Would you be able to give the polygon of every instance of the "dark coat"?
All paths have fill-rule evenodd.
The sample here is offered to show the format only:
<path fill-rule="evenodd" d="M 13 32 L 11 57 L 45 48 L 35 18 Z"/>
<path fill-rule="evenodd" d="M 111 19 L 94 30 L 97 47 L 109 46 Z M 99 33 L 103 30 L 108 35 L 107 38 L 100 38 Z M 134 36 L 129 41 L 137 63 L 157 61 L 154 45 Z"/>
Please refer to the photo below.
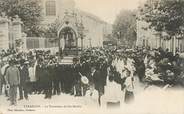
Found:
<path fill-rule="evenodd" d="M 36 77 L 36 81 L 37 79 L 39 81 L 42 74 L 42 66 L 41 65 L 37 65 L 36 68 L 36 75 L 35 73 Z"/>
<path fill-rule="evenodd" d="M 101 76 L 102 80 L 101 80 L 103 85 L 105 86 L 106 84 L 107 75 L 107 71 L 108 65 L 107 64 L 103 64 L 100 70 L 101 74 Z"/>
<path fill-rule="evenodd" d="M 81 76 L 80 76 L 79 72 L 81 72 L 81 67 L 78 63 L 77 65 L 74 65 L 71 70 L 72 70 L 73 77 L 76 83 L 77 82 L 81 80 Z"/>
<path fill-rule="evenodd" d="M 19 66 L 20 76 L 20 84 L 24 84 L 28 82 L 30 80 L 29 75 L 28 67 L 27 66 L 23 66 L 22 70 Z"/>
<path fill-rule="evenodd" d="M 51 70 L 50 67 L 45 67 L 45 66 L 41 68 L 42 70 L 42 72 L 40 76 L 41 76 L 40 79 L 39 83 L 44 87 L 50 87 L 52 83 L 52 76 L 50 74 L 51 71 L 49 70 Z"/>
<path fill-rule="evenodd" d="M 87 77 L 88 79 L 90 76 L 91 70 L 90 66 L 91 68 L 90 63 L 86 63 L 88 62 L 84 63 L 83 62 L 81 69 L 81 74 Z"/>
<path fill-rule="evenodd" d="M 103 76 L 102 78 L 100 70 L 96 70 L 93 76 L 93 80 L 95 85 L 96 90 L 97 89 L 105 85 L 104 84 L 103 82 L 104 82 Z"/>

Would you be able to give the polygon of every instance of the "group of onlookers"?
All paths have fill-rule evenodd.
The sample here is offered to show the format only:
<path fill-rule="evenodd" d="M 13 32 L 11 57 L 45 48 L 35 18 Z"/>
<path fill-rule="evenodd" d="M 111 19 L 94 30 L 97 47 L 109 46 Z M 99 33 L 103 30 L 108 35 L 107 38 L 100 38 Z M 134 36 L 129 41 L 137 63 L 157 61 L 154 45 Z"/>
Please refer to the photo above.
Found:
<path fill-rule="evenodd" d="M 51 54 L 50 51 L 41 51 L 41 50 L 26 52 L 18 52 L 10 50 L 6 51 L 2 51 L 1 56 L 0 90 L 0 94 L 5 93 L 5 94 L 11 102 L 11 105 L 16 105 L 17 89 L 19 89 L 19 101 L 24 99 L 29 100 L 29 94 L 44 94 L 46 99 L 51 99 L 53 95 L 59 95 L 62 93 L 68 94 L 76 96 L 85 96 L 87 101 L 102 106 L 104 102 L 108 106 L 119 106 L 122 102 L 129 103 L 134 99 L 135 78 L 138 78 L 141 83 L 145 83 L 149 85 L 154 84 L 160 86 L 168 84 L 173 85 L 182 85 L 183 73 L 183 66 L 184 66 L 182 58 L 179 57 L 179 54 L 173 55 L 170 51 L 161 49 L 161 48 L 152 50 L 146 49 L 131 49 L 111 50 L 100 48 L 92 48 L 88 49 L 84 49 L 78 57 L 73 58 L 73 64 L 64 64 L 60 63 L 58 53 L 54 55 Z M 2 88 L 4 85 L 4 90 Z"/>

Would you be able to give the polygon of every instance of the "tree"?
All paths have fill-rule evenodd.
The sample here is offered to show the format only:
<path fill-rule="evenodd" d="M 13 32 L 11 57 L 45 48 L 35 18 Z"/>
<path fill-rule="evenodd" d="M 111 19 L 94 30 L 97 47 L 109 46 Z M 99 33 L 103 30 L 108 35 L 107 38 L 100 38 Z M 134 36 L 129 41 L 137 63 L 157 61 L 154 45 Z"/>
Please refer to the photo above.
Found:
<path fill-rule="evenodd" d="M 42 9 L 42 8 L 39 0 L 0 0 L 0 12 L 4 12 L 9 18 L 14 18 L 17 14 L 20 17 L 23 22 L 23 32 L 24 32 L 29 36 L 40 36 L 41 30 L 42 32 L 40 25 L 39 27 L 42 17 L 42 13 L 41 15 Z"/>
<path fill-rule="evenodd" d="M 136 16 L 136 11 L 122 10 L 117 16 L 113 26 L 113 35 L 120 40 L 121 43 L 124 44 L 129 45 L 130 43 L 132 47 L 133 45 L 131 44 L 134 44 L 136 40 L 136 18 L 135 14 Z"/>
<path fill-rule="evenodd" d="M 150 28 L 154 28 L 155 30 L 159 32 L 163 32 L 167 33 L 169 39 L 175 36 L 181 36 L 184 32 L 184 1 L 182 0 L 166 0 L 156 1 L 153 3 L 150 2 L 150 0 L 147 0 L 146 4 L 144 6 L 143 10 L 141 10 L 142 19 L 150 24 Z"/>
<path fill-rule="evenodd" d="M 61 23 L 62 22 L 58 19 L 56 19 L 55 22 L 52 23 L 48 25 L 48 27 L 45 31 L 45 37 L 48 38 L 57 38 L 57 33 L 58 35 L 57 31 L 58 33 L 58 29 Z"/>

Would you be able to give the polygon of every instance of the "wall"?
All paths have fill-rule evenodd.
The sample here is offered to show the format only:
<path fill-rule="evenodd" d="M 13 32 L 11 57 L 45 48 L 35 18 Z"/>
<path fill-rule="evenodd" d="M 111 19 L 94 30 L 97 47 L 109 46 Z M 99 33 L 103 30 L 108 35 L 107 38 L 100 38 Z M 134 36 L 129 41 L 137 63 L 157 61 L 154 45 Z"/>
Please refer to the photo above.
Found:
<path fill-rule="evenodd" d="M 144 46 L 142 47 L 148 46 L 152 49 L 162 47 L 164 50 L 169 49 L 169 51 L 174 53 L 175 54 L 177 48 L 180 52 L 184 52 L 184 39 L 171 38 L 170 40 L 164 40 L 164 33 L 162 32 L 159 33 L 157 32 L 152 29 L 148 29 L 146 30 L 142 28 L 146 28 L 148 27 L 148 23 L 141 21 L 137 20 L 137 40 L 136 45 L 140 47 Z"/>
<path fill-rule="evenodd" d="M 82 21 L 83 24 L 85 28 L 84 32 L 85 36 L 83 42 L 85 48 L 90 47 L 102 47 L 103 45 L 104 38 L 104 34 L 108 34 L 112 32 L 112 27 L 110 24 L 106 23 L 94 15 L 91 14 L 80 10 L 75 8 L 75 4 L 74 0 L 55 0 L 56 2 L 56 16 L 46 16 L 45 13 L 45 2 L 48 0 L 42 0 L 43 7 L 43 11 L 44 19 L 42 23 L 42 24 L 46 26 L 47 25 L 50 23 L 53 23 L 57 18 L 62 24 L 63 19 L 65 15 L 66 11 L 71 13 L 75 13 L 77 18 L 76 20 L 78 21 Z M 81 40 L 82 39 L 78 38 L 78 44 L 81 45 Z M 109 28 L 111 29 L 106 29 Z"/>
<path fill-rule="evenodd" d="M 14 21 L 9 20 L 4 14 L 1 18 L 0 16 L 0 49 L 18 48 L 24 48 L 20 46 L 21 47 L 16 47 L 15 42 L 17 40 L 23 40 L 22 37 L 22 32 L 21 27 L 22 29 L 21 25 L 22 23 L 18 16 L 14 16 L 16 17 L 12 20 Z"/>
<path fill-rule="evenodd" d="M 1 17 L 0 18 L 0 49 L 8 49 L 9 47 L 9 20 L 7 18 Z"/>
<path fill-rule="evenodd" d="M 42 1 L 43 13 L 42 11 L 44 19 L 43 20 L 42 24 L 45 25 L 55 22 L 55 21 L 58 17 L 61 21 L 62 20 L 66 11 L 70 10 L 70 11 L 74 9 L 75 5 L 74 1 L 72 0 L 51 0 L 56 2 L 56 16 L 46 16 L 46 9 L 45 11 L 46 7 L 46 2 L 50 0 L 40 0 Z"/>
<path fill-rule="evenodd" d="M 45 48 L 49 48 L 58 47 L 58 43 L 56 42 L 50 42 L 52 41 L 50 40 L 54 38 L 45 38 L 33 37 L 27 37 L 26 40 L 26 49 L 30 50 L 31 49 L 38 49 L 43 48 L 41 49 Z"/>
<path fill-rule="evenodd" d="M 84 47 L 90 47 L 90 45 L 93 47 L 102 47 L 103 43 L 103 24 L 97 21 L 95 21 L 84 15 L 83 18 L 83 23 L 86 30 L 86 32 L 84 33 L 86 36 L 84 39 Z"/>

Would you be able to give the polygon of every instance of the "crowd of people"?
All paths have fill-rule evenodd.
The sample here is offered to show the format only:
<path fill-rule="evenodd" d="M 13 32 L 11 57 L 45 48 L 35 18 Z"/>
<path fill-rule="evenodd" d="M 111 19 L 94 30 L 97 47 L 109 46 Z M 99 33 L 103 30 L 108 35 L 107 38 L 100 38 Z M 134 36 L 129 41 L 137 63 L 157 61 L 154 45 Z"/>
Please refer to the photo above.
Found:
<path fill-rule="evenodd" d="M 51 99 L 53 95 L 59 95 L 62 93 L 73 95 L 77 97 L 84 96 L 90 102 L 94 102 L 100 106 L 101 106 L 103 101 L 105 101 L 107 106 L 119 106 L 123 102 L 128 104 L 132 102 L 134 98 L 135 81 L 135 77 L 138 77 L 139 81 L 148 85 L 148 86 L 153 84 L 159 86 L 164 86 L 168 84 L 172 86 L 179 85 L 183 85 L 184 71 L 183 69 L 184 65 L 183 59 L 177 54 L 173 55 L 173 53 L 168 50 L 163 50 L 162 48 L 150 50 L 145 48 L 143 49 L 136 48 L 134 49 L 127 49 L 111 50 L 100 48 L 92 48 L 88 49 L 84 49 L 77 58 L 73 58 L 73 64 L 62 64 L 60 61 L 59 53 L 52 55 L 50 51 L 35 50 L 27 52 L 18 52 L 14 50 L 1 50 L 1 60 L 0 64 L 1 68 L 0 79 L 0 96 L 3 92 L 7 96 L 10 101 L 11 105 L 17 105 L 17 88 L 19 91 L 19 101 L 24 99 L 29 100 L 32 94 L 44 94 L 46 99 Z"/>

